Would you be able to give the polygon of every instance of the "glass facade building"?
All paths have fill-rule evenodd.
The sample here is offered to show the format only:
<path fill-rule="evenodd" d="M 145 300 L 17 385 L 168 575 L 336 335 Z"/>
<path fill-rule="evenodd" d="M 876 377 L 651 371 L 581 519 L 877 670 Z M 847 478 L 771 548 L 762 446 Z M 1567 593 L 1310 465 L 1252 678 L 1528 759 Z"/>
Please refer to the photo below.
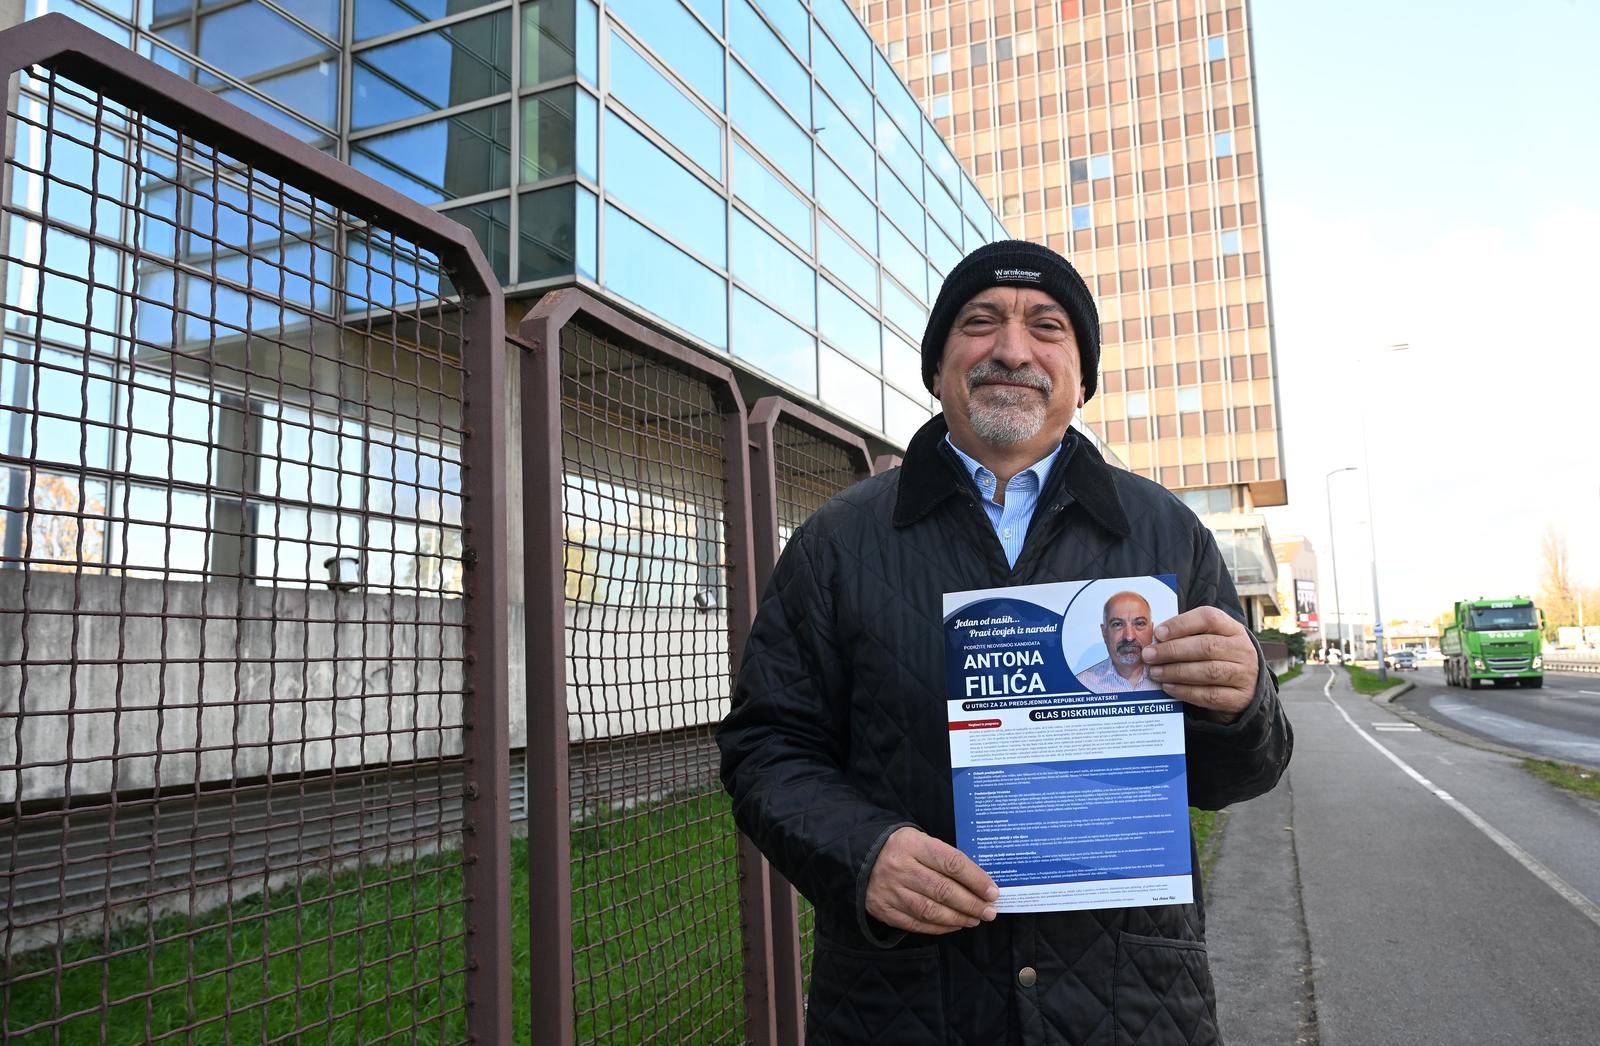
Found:
<path fill-rule="evenodd" d="M 531 300 L 554 285 L 584 284 L 893 444 L 904 441 L 936 406 L 921 383 L 918 346 L 927 311 L 945 271 L 968 251 L 1007 232 L 923 109 L 844 0 L 531 0 L 483 4 L 462 0 L 28 0 L 26 15 L 63 12 L 474 230 L 510 295 Z"/>
<path fill-rule="evenodd" d="M 1202 516 L 1286 504 L 1254 95 L 1247 0 L 852 0 L 877 40 L 1013 233 L 1068 254 L 1095 290 L 1103 322 L 1101 392 L 1084 408 L 1084 419 L 1132 469 L 1180 493 Z"/>

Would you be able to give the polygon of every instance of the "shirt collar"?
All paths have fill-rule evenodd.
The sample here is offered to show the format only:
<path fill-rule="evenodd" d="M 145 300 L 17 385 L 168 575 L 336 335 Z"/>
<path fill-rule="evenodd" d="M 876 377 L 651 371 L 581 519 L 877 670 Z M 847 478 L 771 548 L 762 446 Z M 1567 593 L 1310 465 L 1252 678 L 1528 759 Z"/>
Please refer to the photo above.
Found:
<path fill-rule="evenodd" d="M 1034 477 L 1037 489 L 1042 490 L 1052 468 L 1062 449 L 1062 444 L 1057 444 L 1046 456 L 1018 473 L 1018 477 L 1031 473 Z M 993 475 L 991 471 L 957 447 L 946 433 L 944 441 L 955 453 L 979 489 L 983 490 L 982 475 Z"/>

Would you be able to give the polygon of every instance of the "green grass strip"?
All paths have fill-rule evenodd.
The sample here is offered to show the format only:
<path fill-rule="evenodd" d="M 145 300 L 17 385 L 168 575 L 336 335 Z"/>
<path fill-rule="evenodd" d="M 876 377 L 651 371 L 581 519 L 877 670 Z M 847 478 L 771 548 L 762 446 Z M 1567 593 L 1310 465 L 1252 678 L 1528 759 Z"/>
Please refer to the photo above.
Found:
<path fill-rule="evenodd" d="M 1358 693 L 1369 695 L 1379 693 L 1392 687 L 1400 685 L 1403 681 L 1398 672 L 1390 672 L 1387 683 L 1381 680 L 1378 673 L 1355 665 L 1345 665 L 1352 686 Z"/>
<path fill-rule="evenodd" d="M 1592 799 L 1600 799 L 1600 770 L 1550 760 L 1526 759 L 1522 764 L 1524 769 L 1534 776 L 1555 786 Z"/>

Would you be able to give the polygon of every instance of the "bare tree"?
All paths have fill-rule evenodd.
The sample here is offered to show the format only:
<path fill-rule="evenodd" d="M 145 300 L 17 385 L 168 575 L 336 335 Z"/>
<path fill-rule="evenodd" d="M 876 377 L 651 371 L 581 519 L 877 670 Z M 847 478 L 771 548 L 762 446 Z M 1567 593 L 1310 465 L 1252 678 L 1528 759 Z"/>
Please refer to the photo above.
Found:
<path fill-rule="evenodd" d="M 34 563 L 33 569 L 52 571 L 74 571 L 82 564 L 100 564 L 104 558 L 106 526 L 105 518 L 106 506 L 90 484 L 57 474 L 35 473 L 31 478 L 32 494 L 25 557 Z"/>
<path fill-rule="evenodd" d="M 1565 536 L 1552 525 L 1547 525 L 1541 541 L 1541 575 L 1538 602 L 1545 614 L 1547 639 L 1555 639 L 1557 627 L 1577 623 L 1577 600 L 1571 583 L 1569 556 Z"/>

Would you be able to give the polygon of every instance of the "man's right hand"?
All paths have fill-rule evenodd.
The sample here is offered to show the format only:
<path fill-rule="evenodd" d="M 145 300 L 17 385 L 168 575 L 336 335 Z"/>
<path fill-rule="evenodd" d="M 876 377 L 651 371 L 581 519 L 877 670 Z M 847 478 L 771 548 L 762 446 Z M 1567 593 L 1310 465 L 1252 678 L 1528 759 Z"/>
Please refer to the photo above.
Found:
<path fill-rule="evenodd" d="M 865 901 L 867 913 L 893 928 L 928 935 L 944 934 L 994 919 L 999 891 L 992 878 L 961 851 L 910 826 L 895 830 L 881 849 L 869 877 Z"/>

